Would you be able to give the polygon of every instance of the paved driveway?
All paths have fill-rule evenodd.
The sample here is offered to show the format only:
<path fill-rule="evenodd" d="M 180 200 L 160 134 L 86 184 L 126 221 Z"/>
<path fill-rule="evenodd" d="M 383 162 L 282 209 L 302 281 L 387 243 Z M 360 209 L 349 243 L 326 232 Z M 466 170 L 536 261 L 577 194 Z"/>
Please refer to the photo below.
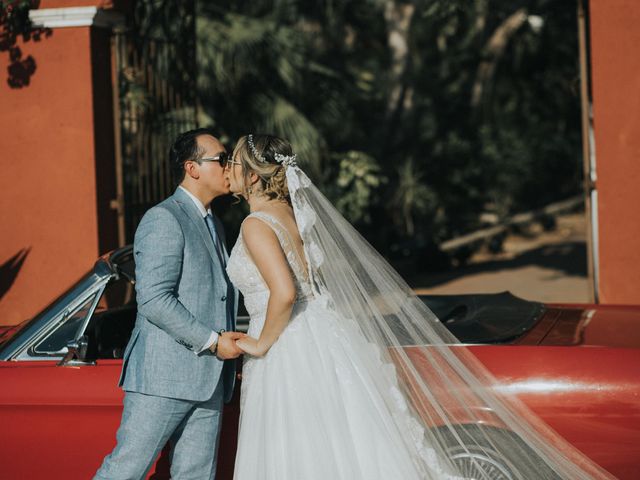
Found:
<path fill-rule="evenodd" d="M 414 275 L 408 282 L 420 293 L 442 294 L 493 293 L 508 290 L 522 298 L 546 302 L 590 302 L 590 297 L 587 270 L 586 232 L 584 214 L 578 213 L 559 217 L 556 230 L 545 233 L 537 224 L 522 234 L 509 236 L 504 242 L 504 252 L 494 255 L 484 250 L 475 254 L 467 265 L 444 273 Z"/>

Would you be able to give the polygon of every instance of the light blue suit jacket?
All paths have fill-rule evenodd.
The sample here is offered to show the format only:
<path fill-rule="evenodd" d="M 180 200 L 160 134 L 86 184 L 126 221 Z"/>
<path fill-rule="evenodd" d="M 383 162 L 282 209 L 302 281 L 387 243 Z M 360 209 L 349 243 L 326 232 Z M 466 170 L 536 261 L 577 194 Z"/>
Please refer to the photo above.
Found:
<path fill-rule="evenodd" d="M 191 198 L 179 187 L 172 196 L 146 212 L 137 229 L 134 241 L 134 255 L 136 267 L 136 288 L 138 311 L 135 327 L 125 351 L 120 385 L 127 391 L 194 401 L 203 401 L 210 398 L 222 376 L 225 402 L 232 397 L 235 374 L 235 360 L 221 361 L 207 350 L 198 354 L 210 337 L 212 331 L 234 330 L 238 295 L 228 278 L 203 218 Z M 216 227 L 224 246 L 223 226 L 216 218 Z M 223 253 L 225 261 L 228 257 L 225 249 Z"/>

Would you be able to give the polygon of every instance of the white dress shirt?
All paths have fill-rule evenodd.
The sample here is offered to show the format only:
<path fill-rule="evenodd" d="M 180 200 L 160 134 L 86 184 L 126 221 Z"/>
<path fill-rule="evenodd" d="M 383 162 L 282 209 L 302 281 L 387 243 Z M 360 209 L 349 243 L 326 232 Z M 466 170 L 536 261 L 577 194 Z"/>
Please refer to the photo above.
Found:
<path fill-rule="evenodd" d="M 207 215 L 213 213 L 209 207 L 207 210 L 200 200 L 188 190 L 182 186 L 179 186 L 190 198 L 196 206 L 201 214 L 204 222 Z M 201 350 L 197 351 L 193 350 L 196 355 L 210 348 L 218 339 L 218 333 L 212 330 L 210 337 Z"/>

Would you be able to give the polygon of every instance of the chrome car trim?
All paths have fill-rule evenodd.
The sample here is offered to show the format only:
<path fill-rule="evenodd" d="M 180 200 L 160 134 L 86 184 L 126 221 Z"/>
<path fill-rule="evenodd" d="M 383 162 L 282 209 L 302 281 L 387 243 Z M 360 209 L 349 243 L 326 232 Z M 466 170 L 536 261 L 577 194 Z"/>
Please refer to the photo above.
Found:
<path fill-rule="evenodd" d="M 107 258 L 103 257 L 97 261 L 92 272 L 79 281 L 77 285 L 47 308 L 35 318 L 17 334 L 15 338 L 10 339 L 0 352 L 0 361 L 42 361 L 61 360 L 64 354 L 49 356 L 33 356 L 28 354 L 28 350 L 53 330 L 58 327 L 67 311 L 71 312 L 98 290 L 104 287 L 109 280 L 114 276 L 115 272 L 113 266 Z"/>
<path fill-rule="evenodd" d="M 35 351 L 36 346 L 43 340 L 64 324 L 68 317 L 80 307 L 89 299 L 94 296 L 90 307 L 87 314 L 87 320 L 90 319 L 103 291 L 106 284 L 109 280 L 109 277 L 101 279 L 93 286 L 78 297 L 76 301 L 72 301 L 61 316 L 54 321 L 49 322 L 49 326 L 44 326 L 36 333 L 31 338 L 25 345 L 23 349 L 14 359 L 19 360 L 44 359 L 46 360 L 60 359 L 66 355 L 68 351 L 66 346 L 58 352 L 53 352 L 49 353 Z M 78 332 L 83 331 L 85 324 L 85 320 L 74 333 L 73 340 L 78 336 Z"/>
<path fill-rule="evenodd" d="M 88 339 L 86 335 L 82 335 L 79 339 L 68 342 L 67 347 L 67 352 L 63 359 L 59 361 L 58 366 L 92 366 L 96 365 L 96 361 L 86 361 L 85 359 L 88 346 Z"/>
<path fill-rule="evenodd" d="M 107 278 L 102 282 L 100 290 L 96 291 L 96 295 L 92 304 L 86 316 L 77 330 L 73 338 L 73 341 L 78 342 L 83 335 L 98 304 L 106 286 L 108 282 L 114 278 L 113 276 Z M 114 276 L 117 278 L 117 275 Z"/>
<path fill-rule="evenodd" d="M 48 356 L 56 357 L 60 355 L 64 355 L 68 352 L 68 348 L 64 346 L 58 351 L 39 350 L 43 341 L 53 334 L 64 325 L 68 323 L 70 319 L 78 314 L 83 308 L 90 301 L 87 312 L 92 312 L 96 301 L 99 300 L 99 289 L 92 288 L 80 297 L 78 301 L 72 302 L 69 307 L 65 309 L 64 313 L 47 329 L 35 339 L 33 345 L 26 350 L 32 357 Z M 79 328 L 76 328 L 71 339 L 75 339 Z"/>

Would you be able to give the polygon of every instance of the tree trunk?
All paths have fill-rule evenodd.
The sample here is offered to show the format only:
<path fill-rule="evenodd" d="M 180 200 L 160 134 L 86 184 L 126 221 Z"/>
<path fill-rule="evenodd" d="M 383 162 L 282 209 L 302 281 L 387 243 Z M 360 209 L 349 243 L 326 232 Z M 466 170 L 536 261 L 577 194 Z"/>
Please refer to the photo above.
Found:
<path fill-rule="evenodd" d="M 471 105 L 474 109 L 481 105 L 488 95 L 489 87 L 493 79 L 497 65 L 504 52 L 510 40 L 515 33 L 526 21 L 528 16 L 526 8 L 521 8 L 516 11 L 501 23 L 495 30 L 484 48 L 483 56 L 484 60 L 480 64 L 477 71 L 471 94 Z"/>
<path fill-rule="evenodd" d="M 385 3 L 384 15 L 387 25 L 388 44 L 391 51 L 390 87 L 390 94 L 387 103 L 387 118 L 395 117 L 402 108 L 411 106 L 411 96 L 406 94 L 406 87 L 404 79 L 409 66 L 409 44 L 408 39 L 410 26 L 415 10 L 415 5 L 408 3 L 401 3 L 391 0 Z"/>

